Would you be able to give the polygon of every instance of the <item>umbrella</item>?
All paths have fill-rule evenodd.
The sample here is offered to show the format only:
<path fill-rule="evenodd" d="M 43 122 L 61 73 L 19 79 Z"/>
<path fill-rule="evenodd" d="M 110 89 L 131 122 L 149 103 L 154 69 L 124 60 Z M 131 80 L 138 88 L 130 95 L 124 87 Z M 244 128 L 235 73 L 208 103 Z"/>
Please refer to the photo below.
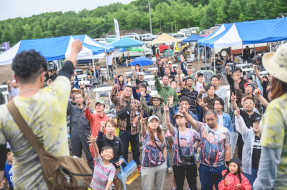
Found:
<path fill-rule="evenodd" d="M 150 65 L 154 62 L 152 60 L 146 57 L 138 57 L 133 60 L 132 61 L 129 65 L 130 65 L 134 66 L 138 64 L 138 65 L 143 66 Z"/>

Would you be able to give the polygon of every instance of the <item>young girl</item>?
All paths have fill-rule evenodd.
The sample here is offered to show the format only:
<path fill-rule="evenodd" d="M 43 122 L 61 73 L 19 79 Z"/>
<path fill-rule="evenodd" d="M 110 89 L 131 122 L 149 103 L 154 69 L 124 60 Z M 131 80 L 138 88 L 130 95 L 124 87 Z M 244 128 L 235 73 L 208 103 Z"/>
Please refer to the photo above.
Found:
<path fill-rule="evenodd" d="M 221 182 L 218 185 L 219 190 L 251 190 L 252 187 L 251 186 L 247 178 L 241 173 L 241 169 L 240 168 L 242 165 L 239 159 L 238 158 L 234 158 L 229 161 L 226 161 L 227 169 L 227 170 L 222 171 L 222 173 L 223 177 Z"/>
<path fill-rule="evenodd" d="M 124 81 L 124 77 L 121 75 L 116 76 L 116 74 L 114 75 L 115 83 L 116 84 L 118 84 L 118 95 L 121 95 L 122 90 L 123 90 L 126 85 Z"/>
<path fill-rule="evenodd" d="M 176 120 L 176 125 L 177 126 L 173 127 L 170 121 L 168 103 L 164 106 L 165 114 L 166 124 L 172 136 L 173 140 L 173 147 L 174 151 L 173 162 L 174 166 L 173 167 L 174 176 L 177 188 L 177 190 L 183 190 L 184 182 L 186 176 L 190 189 L 197 189 L 196 185 L 197 169 L 195 161 L 192 165 L 182 166 L 181 156 L 185 155 L 190 156 L 194 156 L 194 148 L 200 144 L 200 137 L 198 132 L 193 129 L 187 128 L 187 122 L 185 118 L 182 113 L 188 111 L 180 106 L 180 111 L 174 117 Z"/>
<path fill-rule="evenodd" d="M 147 190 L 153 190 L 153 187 L 155 184 L 156 190 L 161 190 L 165 189 L 165 182 L 167 166 L 166 161 L 167 159 L 166 144 L 163 132 L 161 131 L 159 119 L 157 116 L 153 115 L 148 118 L 147 128 L 145 123 L 147 118 L 140 120 L 141 124 L 142 144 L 143 145 L 142 158 L 141 174 L 142 178 L 142 189 Z"/>

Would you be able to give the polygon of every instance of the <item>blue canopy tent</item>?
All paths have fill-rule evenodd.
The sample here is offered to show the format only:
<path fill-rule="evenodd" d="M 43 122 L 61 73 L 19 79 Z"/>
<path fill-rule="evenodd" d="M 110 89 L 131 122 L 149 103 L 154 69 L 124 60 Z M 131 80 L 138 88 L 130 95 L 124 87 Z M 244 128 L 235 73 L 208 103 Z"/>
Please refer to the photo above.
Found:
<path fill-rule="evenodd" d="M 120 40 L 116 42 L 115 42 L 112 44 L 110 45 L 113 46 L 115 48 L 120 48 L 135 47 L 143 46 L 144 44 L 144 42 L 137 40 L 132 39 L 128 37 L 125 37 Z"/>
<path fill-rule="evenodd" d="M 135 47 L 139 47 L 144 45 L 144 42 L 137 40 L 132 39 L 128 37 L 125 37 L 121 39 L 120 40 L 115 42 L 112 44 L 110 45 L 117 49 L 122 48 Z M 116 58 L 114 55 L 115 61 L 116 64 Z"/>
<path fill-rule="evenodd" d="M 23 40 L 19 42 L 14 46 L 12 48 L 5 52 L 0 55 L 0 65 L 12 64 L 12 62 L 15 56 L 19 53 L 25 50 L 26 51 L 33 49 L 37 51 L 38 52 L 40 52 L 47 61 L 51 61 L 60 59 L 64 59 L 69 56 L 69 55 L 71 51 L 71 45 L 74 40 L 75 42 L 75 39 L 71 36 L 64 36 L 62 37 L 48 38 L 29 40 Z M 96 55 L 105 52 L 105 49 L 100 47 L 92 46 L 88 44 L 83 43 L 83 46 L 77 57 L 80 59 L 87 56 Z"/>
<path fill-rule="evenodd" d="M 110 52 L 115 50 L 116 49 L 112 46 L 103 44 L 96 41 L 92 39 L 92 38 L 85 34 L 86 35 L 79 35 L 73 36 L 73 38 L 78 39 L 79 39 L 84 43 L 92 46 L 104 48 L 105 50 L 105 52 Z M 95 71 L 94 60 L 95 58 L 92 54 L 92 57 L 88 58 L 87 59 L 91 60 L 93 64 L 93 68 Z M 103 58 L 105 55 L 105 53 L 102 53 L 98 55 L 97 58 Z M 107 59 L 106 62 L 106 67 L 108 71 Z M 110 81 L 110 78 L 109 79 Z"/>
<path fill-rule="evenodd" d="M 203 38 L 205 38 L 199 35 L 194 34 L 192 35 L 187 38 L 181 41 L 184 42 L 196 42 L 201 39 Z"/>

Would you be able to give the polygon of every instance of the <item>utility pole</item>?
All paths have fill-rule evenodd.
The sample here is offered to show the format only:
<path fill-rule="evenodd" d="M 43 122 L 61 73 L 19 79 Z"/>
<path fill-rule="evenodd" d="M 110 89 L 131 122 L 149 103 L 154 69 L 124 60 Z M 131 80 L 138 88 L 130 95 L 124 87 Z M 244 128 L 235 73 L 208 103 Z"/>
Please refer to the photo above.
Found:
<path fill-rule="evenodd" d="M 152 23 L 151 18 L 150 5 L 150 1 L 148 1 L 149 14 L 150 24 L 150 33 L 152 33 Z"/>

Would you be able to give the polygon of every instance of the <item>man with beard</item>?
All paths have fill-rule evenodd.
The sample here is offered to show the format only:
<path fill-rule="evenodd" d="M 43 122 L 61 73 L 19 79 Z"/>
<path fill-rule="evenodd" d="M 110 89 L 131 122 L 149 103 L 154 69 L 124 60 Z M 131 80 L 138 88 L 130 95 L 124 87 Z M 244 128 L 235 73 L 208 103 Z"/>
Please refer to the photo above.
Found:
<path fill-rule="evenodd" d="M 222 176 L 221 172 L 226 169 L 225 162 L 230 160 L 231 156 L 230 133 L 227 128 L 222 126 L 217 123 L 218 117 L 213 110 L 208 110 L 205 115 L 205 119 L 206 123 L 199 122 L 193 119 L 188 113 L 189 112 L 184 112 L 184 116 L 188 122 L 192 125 L 193 129 L 194 129 L 200 133 L 201 139 L 204 139 L 202 143 L 205 145 L 209 142 L 206 141 L 213 142 L 217 147 L 221 146 L 221 149 L 217 149 L 219 152 L 210 154 L 210 150 L 216 151 L 213 147 L 209 149 L 207 147 L 202 149 L 200 153 L 202 155 L 209 155 L 209 164 L 204 158 L 200 156 L 198 161 L 200 162 L 199 172 L 201 181 L 201 188 L 205 190 L 213 190 L 213 183 L 218 190 L 218 183 L 222 180 Z M 208 131 L 209 136 L 204 140 L 205 131 Z"/>
<path fill-rule="evenodd" d="M 168 77 L 170 81 L 170 82 L 175 80 L 175 76 L 171 74 L 171 71 L 169 67 L 165 67 L 165 75 L 168 76 Z"/>
<path fill-rule="evenodd" d="M 71 90 L 71 94 L 70 97 L 71 95 L 71 100 L 70 100 L 72 105 L 76 105 L 75 96 L 77 94 L 81 94 L 83 98 L 83 103 L 85 106 L 85 96 L 84 85 L 82 84 L 81 83 L 80 88 L 82 90 L 77 90 L 79 89 L 75 87 Z"/>
<path fill-rule="evenodd" d="M 130 142 L 132 150 L 133 158 L 133 160 L 137 163 L 139 172 L 140 170 L 140 162 L 139 158 L 140 154 L 139 145 L 139 127 L 138 122 L 141 116 L 143 116 L 143 113 L 140 101 L 131 98 L 132 92 L 132 87 L 130 86 L 125 86 L 125 87 L 121 96 L 117 96 L 117 84 L 115 84 L 112 90 L 110 98 L 112 102 L 116 106 L 117 116 L 117 126 L 120 130 L 119 133 L 119 138 L 121 139 L 123 146 L 123 156 L 125 160 L 128 160 L 128 152 L 129 142 Z"/>
<path fill-rule="evenodd" d="M 89 165 L 93 172 L 94 165 L 93 162 L 93 158 L 89 150 L 89 146 L 87 141 L 87 137 L 90 135 L 91 131 L 90 122 L 85 118 L 84 114 L 85 106 L 83 103 L 83 99 L 82 95 L 79 93 L 75 95 L 75 99 L 76 105 L 72 105 L 71 101 L 68 102 L 67 114 L 70 115 L 70 121 L 71 127 L 70 132 L 70 136 L 72 151 L 73 156 L 81 157 L 82 155 L 82 149 L 84 150 L 86 157 L 87 160 Z M 90 112 L 92 113 L 92 111 L 90 108 Z"/>
<path fill-rule="evenodd" d="M 255 106 L 253 97 L 245 97 L 243 106 L 244 110 L 241 110 L 240 108 L 240 114 L 242 117 L 247 127 L 250 128 L 253 126 L 253 120 L 259 116 L 261 115 L 257 113 L 252 110 L 256 107 Z M 243 146 L 244 144 L 242 139 L 242 135 L 239 134 L 237 143 L 238 147 L 238 156 L 241 161 L 242 159 L 242 152 Z M 238 108 L 236 102 L 236 96 L 233 94 L 232 93 L 231 100 L 231 105 L 233 110 L 239 109 Z"/>
<path fill-rule="evenodd" d="M 155 81 L 155 85 L 156 89 L 161 96 L 161 97 L 166 105 L 169 96 L 173 96 L 174 98 L 173 106 L 176 107 L 178 103 L 178 97 L 176 92 L 173 88 L 169 86 L 169 77 L 167 76 L 163 76 L 162 80 L 163 84 L 163 87 L 160 83 L 158 75 L 157 77 L 158 71 L 156 70 L 154 70 Z"/>

